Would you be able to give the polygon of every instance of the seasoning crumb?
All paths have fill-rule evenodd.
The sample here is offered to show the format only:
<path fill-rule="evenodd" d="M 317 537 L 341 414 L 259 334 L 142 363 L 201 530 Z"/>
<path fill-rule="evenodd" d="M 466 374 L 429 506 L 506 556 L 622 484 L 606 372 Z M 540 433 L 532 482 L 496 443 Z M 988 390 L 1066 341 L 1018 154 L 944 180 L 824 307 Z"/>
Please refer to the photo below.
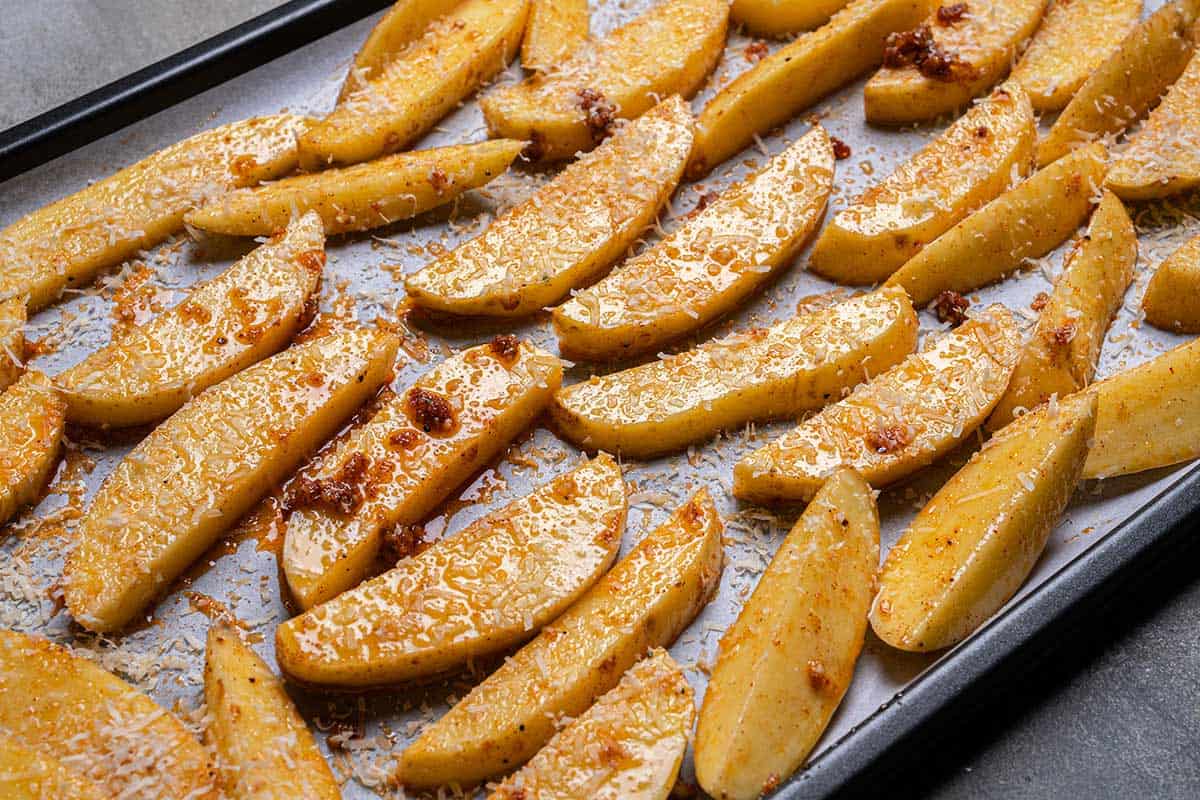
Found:
<path fill-rule="evenodd" d="M 834 155 L 837 160 L 844 160 L 848 158 L 852 155 L 852 151 L 849 145 L 839 138 L 835 136 L 830 136 L 833 148 Z"/>
<path fill-rule="evenodd" d="M 943 323 L 948 323 L 953 327 L 957 327 L 967 320 L 966 312 L 970 306 L 970 301 L 958 292 L 948 290 L 939 293 L 932 303 L 932 308 L 938 320 Z"/>

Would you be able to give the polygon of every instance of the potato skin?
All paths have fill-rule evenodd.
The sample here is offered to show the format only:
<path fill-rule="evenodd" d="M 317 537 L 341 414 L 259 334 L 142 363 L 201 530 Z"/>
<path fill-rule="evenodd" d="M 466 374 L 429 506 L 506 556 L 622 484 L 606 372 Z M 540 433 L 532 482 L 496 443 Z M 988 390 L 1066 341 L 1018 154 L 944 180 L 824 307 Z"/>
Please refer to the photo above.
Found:
<path fill-rule="evenodd" d="M 0 526 L 12 518 L 22 507 L 35 502 L 51 478 L 61 450 L 66 414 L 66 403 L 47 377 L 39 371 L 29 369 L 0 395 Z"/>
<path fill-rule="evenodd" d="M 521 66 L 528 70 L 544 72 L 554 68 L 587 41 L 590 27 L 590 15 L 587 0 L 532 0 L 521 49 Z"/>
<path fill-rule="evenodd" d="M 833 15 L 847 5 L 850 0 L 732 0 L 731 17 L 756 36 L 784 37 L 797 32 L 815 29 L 828 22 Z"/>
<path fill-rule="evenodd" d="M 372 30 L 356 55 L 340 92 L 338 100 L 342 101 L 359 89 L 367 82 L 377 77 L 389 61 L 401 52 L 405 47 L 421 37 L 432 22 L 447 11 L 447 0 L 397 0 Z"/>
<path fill-rule="evenodd" d="M 1143 299 L 1146 320 L 1158 328 L 1178 333 L 1200 333 L 1200 236 L 1188 241 L 1161 263 L 1148 283 Z"/>

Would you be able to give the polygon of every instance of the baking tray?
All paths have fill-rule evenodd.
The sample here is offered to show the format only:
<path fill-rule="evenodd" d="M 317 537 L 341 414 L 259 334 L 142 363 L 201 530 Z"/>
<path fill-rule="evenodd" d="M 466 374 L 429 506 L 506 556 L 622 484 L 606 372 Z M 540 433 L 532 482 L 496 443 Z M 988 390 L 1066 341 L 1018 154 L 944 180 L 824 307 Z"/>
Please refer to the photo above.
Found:
<path fill-rule="evenodd" d="M 968 640 L 940 657 L 893 652 L 869 633 L 853 685 L 806 768 L 780 788 L 778 798 L 825 798 L 896 787 L 893 775 L 918 763 L 999 692 L 1097 626 L 1165 563 L 1179 562 L 1200 505 L 1200 473 L 1188 465 L 1082 486 L 1028 582 L 1011 602 Z M 256 19 L 0 135 L 0 226 L 183 137 L 224 122 L 279 110 L 321 113 L 331 107 L 350 59 L 385 4 L 376 0 L 294 0 Z M 227 606 L 249 625 L 259 651 L 270 660 L 273 628 L 284 615 L 270 530 L 240 525 L 154 608 L 151 620 L 118 637 L 96 637 L 71 624 L 56 602 L 54 586 L 78 511 L 139 435 L 109 436 L 71 428 L 67 456 L 42 504 L 10 525 L 0 543 L 0 625 L 49 635 L 122 675 L 195 724 L 202 714 L 203 634 L 213 607 Z M 675 457 L 624 465 L 633 493 L 623 553 L 699 485 L 711 488 L 727 521 L 727 562 L 719 593 L 672 649 L 701 698 L 716 644 L 799 509 L 758 509 L 733 501 L 728 490 L 733 460 L 790 427 L 783 422 L 736 432 Z M 329 313 L 391 319 L 404 291 L 395 276 L 419 268 L 436 251 L 476 234 L 497 207 L 521 198 L 546 176 L 518 170 L 449 210 L 364 235 L 331 239 L 322 308 Z M 29 336 L 45 345 L 33 364 L 53 375 L 108 339 L 117 289 L 144 315 L 177 302 L 186 286 L 224 270 L 239 251 L 216 241 L 193 243 L 182 237 L 142 256 L 142 269 L 128 266 L 100 280 L 99 290 L 72 297 L 31 319 Z M 332 697 L 295 688 L 293 694 L 346 783 L 345 797 L 404 796 L 385 784 L 395 753 L 471 683 L 464 679 L 408 692 Z M 720 188 L 807 130 L 815 115 L 853 151 L 839 166 L 830 215 L 944 127 L 883 131 L 863 124 L 860 82 L 838 93 L 726 164 L 698 185 L 682 185 L 662 219 L 667 230 L 709 190 Z M 1152 266 L 1200 227 L 1187 202 L 1136 208 L 1141 245 L 1138 275 L 1105 345 L 1099 375 L 1139 363 L 1183 340 L 1142 325 L 1137 310 Z M 570 467 L 579 454 L 540 425 L 494 466 L 482 472 L 426 526 L 431 538 L 452 531 Z M 448 352 L 510 329 L 556 350 L 545 317 L 523 323 L 416 329 L 395 385 L 404 386 Z M 832 287 L 803 271 L 804 252 L 790 270 L 733 317 L 679 346 L 792 314 L 799 300 Z M 969 444 L 938 466 L 880 494 L 884 553 L 922 503 L 968 455 Z M 976 303 L 1003 302 L 1032 321 L 1029 302 L 1058 272 L 1065 246 L 1017 278 L 971 295 Z M 470 101 L 440 124 L 420 147 L 483 139 L 486 134 L 476 105 Z M 745 37 L 734 34 L 715 77 L 692 104 L 696 108 L 748 63 Z M 652 0 L 593 0 L 593 29 L 602 33 L 651 4 Z M 568 381 L 588 376 L 582 364 L 568 370 Z M 923 334 L 943 327 L 923 313 Z M 519 79 L 515 64 L 499 80 Z M 680 780 L 692 781 L 690 760 Z"/>

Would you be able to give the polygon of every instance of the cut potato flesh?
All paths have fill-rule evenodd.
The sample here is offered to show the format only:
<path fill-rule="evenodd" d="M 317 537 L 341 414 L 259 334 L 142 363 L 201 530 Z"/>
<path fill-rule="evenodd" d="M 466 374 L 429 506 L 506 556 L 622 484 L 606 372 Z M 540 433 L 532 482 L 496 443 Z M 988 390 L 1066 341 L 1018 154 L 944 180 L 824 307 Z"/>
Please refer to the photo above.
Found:
<path fill-rule="evenodd" d="M 809 269 L 825 277 L 843 284 L 868 285 L 884 280 L 927 245 L 977 209 L 994 199 L 1031 170 L 1036 131 L 1032 110 L 1024 91 L 1013 84 L 996 90 L 988 100 L 979 103 L 883 181 L 867 190 L 854 204 L 838 213 L 819 237 L 810 256 Z"/>
<path fill-rule="evenodd" d="M 144 694 L 98 666 L 42 638 L 0 629 L 0 730 L 31 750 L 46 751 L 104 790 L 106 797 L 142 797 L 166 800 L 217 800 L 213 766 L 205 749 L 177 719 Z"/>
<path fill-rule="evenodd" d="M 850 0 L 732 0 L 731 17 L 753 34 L 762 36 L 779 37 L 816 28 L 828 22 L 833 15 L 847 5 Z"/>
<path fill-rule="evenodd" d="M 661 360 L 566 387 L 558 392 L 551 412 L 558 429 L 583 448 L 615 451 L 636 458 L 648 458 L 704 440 L 720 430 L 731 430 L 751 421 L 796 416 L 840 398 L 870 373 L 881 373 L 910 355 L 916 346 L 919 321 L 902 290 L 891 289 L 851 299 L 815 313 L 798 316 L 767 328 L 740 333 Z"/>
<path fill-rule="evenodd" d="M 554 311 L 554 324 L 563 354 L 570 358 L 617 359 L 660 349 L 664 343 L 700 328 L 736 307 L 790 261 L 807 242 L 823 216 L 834 178 L 834 153 L 828 134 L 819 126 L 769 162 L 763 170 L 727 191 L 654 247 L 629 260 L 596 285 L 580 292 Z"/>
<path fill-rule="evenodd" d="M 339 786 L 307 726 L 280 681 L 257 654 L 241 641 L 235 629 L 226 625 L 214 625 L 208 632 L 204 678 L 205 699 L 209 716 L 208 731 L 219 757 L 218 764 L 224 790 L 231 800 L 341 800 Z"/>
<path fill-rule="evenodd" d="M 580 715 L 599 696 L 616 685 L 624 672 L 651 648 L 668 646 L 711 598 L 719 581 L 723 561 L 722 522 L 707 492 L 702 490 L 638 545 L 563 615 L 470 692 L 442 718 L 425 729 L 401 756 L 397 775 L 406 786 L 429 787 L 453 783 L 469 786 L 514 768 L 533 756 L 554 734 L 556 719 Z"/>
<path fill-rule="evenodd" d="M 61 447 L 67 405 L 44 374 L 31 369 L 0 395 L 0 525 L 8 521 L 19 509 L 35 501 L 47 483 L 56 464 Z"/>
<path fill-rule="evenodd" d="M 343 96 L 333 111 L 299 138 L 300 164 L 309 171 L 358 163 L 409 147 L 461 102 L 501 70 L 515 57 L 527 17 L 528 0 L 464 0 L 430 25 L 421 38 L 380 65 L 376 74 Z"/>
<path fill-rule="evenodd" d="M 1200 333 L 1200 236 L 1187 242 L 1161 263 L 1149 282 L 1143 300 L 1146 320 L 1157 327 L 1180 333 Z"/>
<path fill-rule="evenodd" d="M 881 64 L 887 35 L 913 27 L 933 10 L 934 0 L 853 0 L 819 29 L 803 36 L 768 56 L 722 89 L 704 108 L 697 122 L 697 139 L 688 168 L 689 175 L 698 178 L 754 142 L 756 136 L 775 129 L 824 97 Z M 815 4 L 799 2 L 807 8 Z"/>
<path fill-rule="evenodd" d="M 902 650 L 924 652 L 950 647 L 966 638 L 1014 595 L 1031 571 L 1079 481 L 1096 421 L 1097 400 L 1093 393 L 1085 392 L 1027 414 L 1000 431 L 952 477 L 923 509 L 889 553 L 880 575 L 880 587 L 869 614 L 872 628 L 882 641 Z"/>
<path fill-rule="evenodd" d="M 532 77 L 521 84 L 496 87 L 479 101 L 491 135 L 531 141 L 526 154 L 535 159 L 566 159 L 595 147 L 609 135 L 615 119 L 636 119 L 663 98 L 674 96 L 692 97 L 715 66 L 724 46 L 728 13 L 728 0 L 663 0 L 646 13 L 598 41 L 586 43 L 550 72 Z M 653 159 L 630 159 L 626 167 L 639 161 L 653 163 Z"/>
<path fill-rule="evenodd" d="M 389 571 L 277 627 L 276 654 L 282 669 L 291 677 L 308 684 L 347 687 L 391 685 L 445 673 L 475 659 L 513 648 L 560 615 L 608 569 L 619 550 L 626 512 L 625 488 L 619 467 L 611 457 L 603 454 L 410 558 L 403 559 Z"/>
<path fill-rule="evenodd" d="M 490 795 L 488 800 L 518 800 L 534 797 L 544 800 L 665 800 L 672 792 L 684 755 L 695 714 L 693 692 L 681 669 L 663 649 L 656 649 L 628 671 L 622 681 L 554 737 L 522 769 L 507 779 Z"/>
<path fill-rule="evenodd" d="M 24 349 L 25 345 L 24 328 L 28 318 L 23 298 L 11 298 L 0 303 L 0 392 L 12 384 L 22 373 L 24 366 Z"/>
<path fill-rule="evenodd" d="M 400 55 L 406 47 L 423 35 L 434 20 L 446 13 L 448 4 L 446 0 L 398 0 L 375 26 L 356 55 L 339 96 L 341 101 L 379 75 L 388 62 Z"/>
<path fill-rule="evenodd" d="M 1071 255 L 1040 315 L 1032 337 L 1026 344 L 1007 390 L 987 422 L 990 431 L 1006 426 L 1017 415 L 1050 400 L 1052 396 L 1063 398 L 1085 387 L 1091 382 L 1107 331 L 1122 304 L 1125 293 L 1133 277 L 1138 248 L 1136 230 L 1120 199 L 1106 191 L 1085 235 Z"/>
<path fill-rule="evenodd" d="M 676 95 L 625 126 L 599 148 L 571 165 L 520 205 L 499 217 L 480 235 L 408 277 L 405 287 L 415 304 L 437 311 L 460 315 L 524 316 L 561 302 L 573 288 L 591 283 L 603 274 L 642 234 L 678 183 L 691 148 L 693 121 L 686 104 Z"/>
<path fill-rule="evenodd" d="M 286 227 L 293 217 L 311 210 L 319 214 L 328 235 L 367 230 L 412 217 L 452 201 L 468 190 L 483 186 L 504 172 L 520 152 L 525 143 L 508 140 L 499 140 L 396 154 L 364 164 L 291 177 L 263 186 L 233 192 L 188 214 L 186 220 L 190 226 L 214 233 L 238 236 L 263 236 Z"/>
<path fill-rule="evenodd" d="M 587 41 L 590 27 L 588 0 L 532 0 L 521 50 L 521 63 L 524 68 L 544 72 L 552 70 Z"/>
<path fill-rule="evenodd" d="M 796 771 L 817 742 L 849 686 L 863 644 L 879 560 L 879 520 L 872 489 L 852 469 L 836 471 L 816 495 L 780 547 L 734 623 L 722 637 L 718 658 L 709 680 L 696 737 L 696 773 L 701 787 L 716 800 L 754 800 Z"/>
<path fill-rule="evenodd" d="M 105 632 L 119 630 L 148 606 L 161 591 L 212 545 L 218 536 L 247 511 L 379 388 L 390 374 L 399 342 L 393 335 L 368 329 L 354 329 L 292 347 L 251 367 L 196 396 L 139 443 L 108 477 L 79 522 L 77 543 L 64 568 L 66 605 L 75 619 L 90 630 Z"/>
<path fill-rule="evenodd" d="M 175 412 L 192 396 L 284 348 L 310 318 L 325 261 L 324 239 L 320 219 L 313 213 L 294 221 L 283 234 L 258 248 L 217 277 L 193 289 L 182 303 L 144 324 L 130 329 L 121 337 L 60 374 L 55 381 L 67 400 L 69 420 L 98 427 L 126 427 L 156 422 Z"/>
<path fill-rule="evenodd" d="M 810 499 L 829 475 L 840 466 L 852 467 L 877 488 L 901 479 L 926 466 L 958 445 L 985 419 L 1004 392 L 1021 351 L 1020 332 L 1010 313 L 1001 306 L 990 306 L 984 313 L 937 339 L 932 345 L 855 390 L 849 397 L 829 407 L 774 442 L 747 455 L 735 465 L 733 492 L 737 498 L 757 502 Z"/>
<path fill-rule="evenodd" d="M 52 755 L 26 747 L 0 730 L 0 795 L 7 800 L 108 800 L 108 796 L 99 785 L 82 775 L 74 772 Z"/>
<path fill-rule="evenodd" d="M 456 488 L 499 453 L 542 412 L 561 383 L 562 366 L 559 359 L 507 335 L 452 356 L 419 379 L 413 386 L 383 405 L 367 423 L 358 428 L 325 457 L 315 473 L 290 500 L 283 555 L 283 569 L 294 599 L 305 610 L 359 584 L 371 572 L 386 528 L 421 522 Z"/>
<path fill-rule="evenodd" d="M 31 313 L 51 304 L 66 290 L 77 290 L 89 284 L 97 273 L 155 245 L 182 228 L 184 213 L 194 206 L 231 188 L 253 185 L 293 171 L 297 161 L 296 136 L 310 123 L 295 115 L 277 115 L 232 123 L 197 135 L 169 147 L 74 194 L 27 215 L 0 232 L 0 300 L 23 296 Z"/>
<path fill-rule="evenodd" d="M 997 281 L 1024 266 L 1028 259 L 1040 258 L 1065 241 L 1087 217 L 1098 189 L 1104 181 L 1106 153 L 1102 144 L 1093 143 L 1046 167 L 965 219 L 933 241 L 888 278 L 885 285 L 903 287 L 917 307 L 929 303 L 944 291 L 968 292 Z"/>

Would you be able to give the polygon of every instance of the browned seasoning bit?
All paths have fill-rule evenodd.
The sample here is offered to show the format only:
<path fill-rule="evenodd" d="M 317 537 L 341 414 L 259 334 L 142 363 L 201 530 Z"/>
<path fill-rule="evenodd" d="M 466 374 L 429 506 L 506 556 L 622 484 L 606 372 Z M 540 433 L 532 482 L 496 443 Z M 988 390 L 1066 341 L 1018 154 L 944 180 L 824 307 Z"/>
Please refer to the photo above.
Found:
<path fill-rule="evenodd" d="M 744 49 L 744 57 L 747 62 L 754 63 L 761 60 L 767 56 L 769 51 L 768 46 L 764 41 L 756 41 L 747 45 Z"/>
<path fill-rule="evenodd" d="M 816 690 L 820 692 L 828 691 L 833 686 L 833 681 L 828 675 L 822 663 L 814 659 L 808 661 L 806 667 L 810 685 Z"/>
<path fill-rule="evenodd" d="M 519 339 L 513 335 L 505 334 L 494 337 L 489 344 L 489 350 L 499 360 L 507 366 L 511 366 L 516 360 L 519 353 L 520 343 Z"/>
<path fill-rule="evenodd" d="M 907 427 L 899 425 L 892 425 L 874 429 L 867 434 L 865 438 L 867 445 L 875 452 L 879 454 L 888 454 L 898 451 L 908 444 L 910 439 Z"/>
<path fill-rule="evenodd" d="M 424 548 L 426 532 L 422 525 L 403 525 L 387 529 L 382 536 L 381 560 L 389 565 L 394 564 L 401 559 L 410 557 L 417 554 Z"/>
<path fill-rule="evenodd" d="M 325 479 L 314 479 L 302 475 L 296 478 L 288 487 L 284 500 L 284 512 L 288 513 L 304 508 L 322 507 L 344 514 L 352 514 L 361 504 L 364 496 L 362 480 L 369 466 L 369 460 L 363 453 L 352 453 L 333 476 Z"/>
<path fill-rule="evenodd" d="M 430 171 L 429 180 L 431 186 L 437 194 L 441 195 L 450 186 L 450 180 L 444 171 L 437 167 L 435 167 Z"/>
<path fill-rule="evenodd" d="M 939 25 L 944 26 L 950 26 L 958 22 L 964 17 L 967 12 L 968 8 L 966 3 L 956 3 L 939 7 L 936 14 L 936 19 Z"/>
<path fill-rule="evenodd" d="M 943 323 L 950 323 L 952 327 L 957 327 L 967 320 L 966 312 L 970 306 L 970 301 L 958 292 L 947 290 L 938 294 L 931 304 L 933 310 L 938 320 Z"/>
<path fill-rule="evenodd" d="M 1051 297 L 1045 292 L 1039 292 L 1030 304 L 1031 309 L 1039 312 L 1044 309 Z"/>
<path fill-rule="evenodd" d="M 1059 346 L 1067 346 L 1074 338 L 1078 329 L 1074 322 L 1068 322 L 1050 331 L 1050 336 L 1053 342 Z"/>
<path fill-rule="evenodd" d="M 602 141 L 612 133 L 612 125 L 616 118 L 616 109 L 599 90 L 588 88 L 581 88 L 576 93 L 579 101 L 579 105 L 585 116 L 585 122 L 595 143 Z"/>
<path fill-rule="evenodd" d="M 836 160 L 844 160 L 848 158 L 852 155 L 852 150 L 848 144 L 836 136 L 830 136 L 834 155 Z"/>
<path fill-rule="evenodd" d="M 890 68 L 914 67 L 924 76 L 932 79 L 946 81 L 967 81 L 975 76 L 975 68 L 939 45 L 934 38 L 930 26 L 926 24 L 913 30 L 889 34 L 885 42 L 884 65 Z"/>
<path fill-rule="evenodd" d="M 453 411 L 447 399 L 436 393 L 415 386 L 408 392 L 407 405 L 409 414 L 416 424 L 427 433 L 446 433 L 452 430 L 454 426 L 454 416 Z"/>
<path fill-rule="evenodd" d="M 525 161 L 536 162 L 542 160 L 546 154 L 545 140 L 543 135 L 536 131 L 532 131 L 528 142 L 522 150 L 520 155 Z"/>

